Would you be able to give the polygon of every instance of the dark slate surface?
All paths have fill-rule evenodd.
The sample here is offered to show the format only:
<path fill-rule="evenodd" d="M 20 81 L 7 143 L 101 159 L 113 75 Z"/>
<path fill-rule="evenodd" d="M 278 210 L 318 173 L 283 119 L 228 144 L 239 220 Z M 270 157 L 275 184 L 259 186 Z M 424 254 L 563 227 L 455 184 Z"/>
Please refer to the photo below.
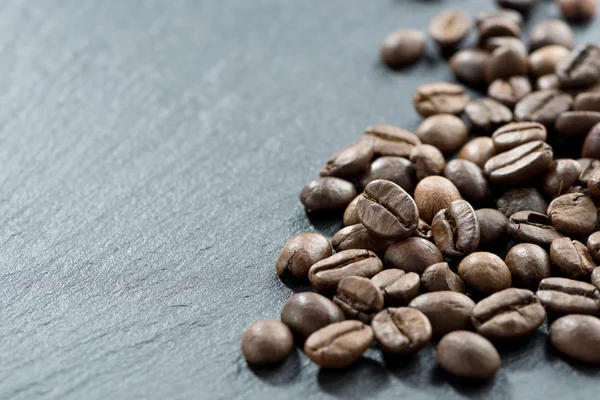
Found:
<path fill-rule="evenodd" d="M 419 67 L 392 74 L 377 63 L 377 47 L 386 33 L 400 26 L 421 27 L 440 9 L 453 6 L 474 11 L 492 7 L 491 1 L 237 0 L 172 1 L 16 0 L 2 3 L 0 15 L 0 126 L 1 237 L 0 264 L 0 399 L 352 398 L 363 394 L 373 398 L 487 398 L 542 399 L 559 398 L 574 389 L 577 398 L 598 398 L 599 371 L 567 363 L 548 347 L 546 331 L 541 331 L 523 347 L 502 349 L 504 367 L 493 382 L 479 387 L 463 386 L 438 371 L 432 346 L 411 360 L 386 367 L 380 353 L 373 348 L 359 364 L 344 372 L 319 371 L 297 350 L 279 370 L 249 370 L 241 356 L 238 342 L 245 327 L 259 318 L 276 318 L 287 296 L 303 287 L 287 287 L 274 274 L 274 260 L 285 241 L 295 234 L 310 229 L 332 234 L 340 225 L 333 221 L 308 221 L 297 198 L 301 186 L 314 176 L 329 154 L 356 139 L 366 125 L 388 121 L 414 130 L 419 120 L 411 106 L 411 93 L 421 83 L 451 78 L 445 64 L 439 62 L 433 46 Z M 534 15 L 535 21 L 558 13 L 548 0 Z M 597 39 L 598 24 L 580 29 L 588 39 Z"/>

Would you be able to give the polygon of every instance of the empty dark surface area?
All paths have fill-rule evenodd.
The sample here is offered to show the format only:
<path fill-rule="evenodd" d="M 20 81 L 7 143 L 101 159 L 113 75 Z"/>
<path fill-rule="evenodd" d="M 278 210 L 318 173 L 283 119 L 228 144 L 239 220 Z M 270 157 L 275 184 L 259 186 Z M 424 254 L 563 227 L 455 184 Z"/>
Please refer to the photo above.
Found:
<path fill-rule="evenodd" d="M 503 398 L 524 399 L 597 398 L 600 386 L 599 370 L 566 361 L 548 346 L 546 327 L 521 346 L 502 348 L 503 368 L 494 380 L 484 385 L 465 384 L 449 378 L 437 368 L 434 345 L 409 360 L 387 360 L 373 347 L 357 365 L 340 372 L 319 370 L 298 350 L 278 369 L 249 369 L 240 353 L 241 332 L 254 320 L 277 317 L 289 294 L 307 287 L 283 284 L 275 274 L 275 260 L 284 242 L 301 231 L 319 231 L 331 236 L 341 225 L 341 219 L 317 220 L 307 218 L 297 197 L 303 184 L 314 177 L 329 154 L 356 140 L 368 124 L 387 122 L 414 130 L 420 120 L 411 105 L 411 94 L 419 84 L 453 78 L 431 44 L 419 66 L 392 73 L 378 63 L 378 44 L 388 32 L 399 27 L 424 28 L 439 10 L 451 7 L 474 11 L 493 8 L 492 1 L 312 0 L 222 0 L 176 1 L 14 0 L 0 4 L 0 262 L 0 399 L 85 399 L 312 398 Z M 533 21 L 559 16 L 553 2 L 545 1 L 532 16 Z M 598 39 L 599 23 L 577 28 L 579 42 Z"/>

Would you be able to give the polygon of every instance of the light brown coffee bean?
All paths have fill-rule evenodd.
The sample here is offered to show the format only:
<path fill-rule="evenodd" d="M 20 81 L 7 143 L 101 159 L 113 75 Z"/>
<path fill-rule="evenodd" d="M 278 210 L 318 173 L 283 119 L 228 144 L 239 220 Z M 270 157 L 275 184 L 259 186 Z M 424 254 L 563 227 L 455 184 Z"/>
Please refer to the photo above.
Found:
<path fill-rule="evenodd" d="M 560 82 L 556 74 L 552 73 L 553 74 L 547 74 L 539 77 L 536 81 L 535 85 L 535 89 L 539 91 L 550 90 L 556 90 L 560 89 Z"/>
<path fill-rule="evenodd" d="M 429 26 L 429 34 L 442 50 L 451 49 L 461 43 L 468 34 L 472 27 L 472 20 L 469 14 L 465 12 L 457 10 L 448 10 L 439 14 L 432 19 Z"/>
<path fill-rule="evenodd" d="M 244 357 L 249 364 L 258 365 L 270 365 L 282 362 L 289 354 L 292 351 L 294 342 L 292 333 L 288 327 L 279 321 L 271 320 L 262 320 L 254 323 L 243 333 L 241 344 L 241 349 Z"/>
<path fill-rule="evenodd" d="M 460 293 L 465 293 L 465 285 L 461 278 L 450 269 L 449 264 L 445 262 L 441 262 L 429 266 L 423 273 L 421 279 L 421 283 L 425 290 L 429 292 L 446 291 L 452 291 Z"/>
<path fill-rule="evenodd" d="M 385 253 L 384 261 L 386 268 L 392 268 L 401 269 L 407 272 L 414 272 L 420 275 L 429 266 L 436 263 L 444 261 L 443 256 L 438 247 L 428 240 L 416 237 L 411 237 L 399 242 L 392 244 Z"/>
<path fill-rule="evenodd" d="M 505 258 L 505 262 L 511 272 L 512 286 L 520 287 L 532 290 L 536 290 L 542 280 L 551 276 L 551 262 L 550 257 L 546 251 L 541 247 L 535 244 L 529 243 L 522 243 L 516 245 L 510 249 Z"/>
<path fill-rule="evenodd" d="M 550 45 L 559 45 L 569 49 L 573 48 L 574 36 L 573 31 L 569 25 L 563 21 L 556 19 L 552 20 L 545 20 L 534 25 L 529 34 L 530 51 L 534 51 L 540 48 Z"/>
<path fill-rule="evenodd" d="M 527 75 L 529 71 L 529 66 L 526 52 L 516 48 L 507 46 L 496 48 L 491 54 L 485 68 L 485 72 L 484 72 L 487 82 L 491 83 L 499 79 L 506 79 L 515 76 Z"/>
<path fill-rule="evenodd" d="M 579 361 L 591 364 L 600 364 L 600 319 L 586 315 L 569 315 L 558 319 L 550 326 L 550 340 L 553 346 L 560 352 L 567 356 Z"/>
<path fill-rule="evenodd" d="M 432 175 L 441 175 L 445 166 L 445 159 L 441 151 L 432 145 L 423 144 L 421 145 L 415 146 L 411 152 L 410 159 L 416 174 L 417 179 L 420 180 Z"/>
<path fill-rule="evenodd" d="M 463 87 L 457 84 L 441 82 L 437 82 L 420 86 L 413 95 L 413 103 L 417 111 L 421 116 L 426 117 L 437 114 L 452 114 L 456 115 L 461 114 L 469 100 L 468 96 L 464 91 Z"/>
<path fill-rule="evenodd" d="M 431 324 L 425 315 L 416 309 L 407 307 L 402 307 L 398 308 L 388 308 L 382 311 L 375 316 L 371 325 L 373 329 L 376 340 L 383 351 L 397 355 L 408 355 L 416 352 L 423 348 L 430 341 L 432 334 Z"/>
<path fill-rule="evenodd" d="M 590 276 L 591 272 L 598 266 L 593 261 L 586 246 L 579 241 L 568 238 L 560 238 L 553 241 L 550 247 L 550 258 L 561 274 L 571 279 L 584 279 Z"/>
<path fill-rule="evenodd" d="M 419 211 L 420 218 L 429 223 L 432 221 L 434 215 L 442 209 L 447 208 L 452 201 L 461 199 L 460 192 L 452 182 L 444 177 L 436 176 L 430 176 L 420 181 L 416 186 L 414 198 L 415 202 Z"/>
<path fill-rule="evenodd" d="M 288 241 L 282 250 L 276 262 L 276 271 L 279 276 L 283 276 L 289 274 L 294 277 L 301 278 L 307 278 L 309 269 L 312 265 L 332 255 L 332 249 L 330 243 L 324 236 L 314 233 L 301 233 Z"/>
<path fill-rule="evenodd" d="M 507 151 L 526 143 L 534 141 L 546 141 L 547 135 L 547 130 L 542 124 L 535 122 L 512 122 L 514 123 L 509 123 L 499 128 L 493 133 L 492 138 L 496 152 L 501 153 Z"/>
<path fill-rule="evenodd" d="M 383 292 L 386 306 L 394 306 L 407 305 L 411 300 L 417 296 L 420 288 L 420 279 L 419 275 L 413 272 L 406 273 L 399 269 L 386 269 L 373 277 L 371 280 Z"/>
<path fill-rule="evenodd" d="M 383 41 L 380 48 L 380 53 L 382 61 L 389 67 L 395 69 L 416 63 L 421 59 L 425 51 L 425 36 L 421 31 L 414 29 L 401 29 L 389 34 Z"/>
<path fill-rule="evenodd" d="M 468 129 L 464 122 L 459 118 L 450 114 L 438 114 L 426 118 L 417 128 L 416 133 L 422 143 L 431 145 L 439 149 L 442 153 L 447 154 L 457 151 L 468 139 Z M 500 118 L 505 117 L 505 114 L 497 113 L 493 116 Z M 493 119 L 490 114 L 488 119 Z M 512 112 L 510 116 L 512 119 Z"/>
<path fill-rule="evenodd" d="M 571 314 L 583 314 L 596 315 L 600 309 L 600 293 L 596 287 L 588 283 L 564 278 L 551 277 L 541 281 L 536 295 L 547 309 L 547 312 L 556 316 Z"/>
<path fill-rule="evenodd" d="M 311 283 L 315 289 L 321 292 L 330 292 L 335 290 L 342 279 L 348 276 L 360 276 L 370 278 L 377 274 L 383 269 L 383 265 L 380 259 L 373 252 L 366 250 L 346 250 L 335 254 L 325 259 L 318 262 L 311 267 L 308 275 Z"/>
<path fill-rule="evenodd" d="M 534 79 L 547 74 L 551 74 L 555 73 L 556 67 L 559 62 L 569 56 L 570 50 L 562 46 L 556 45 L 550 45 L 541 48 L 533 52 L 529 56 L 529 60 L 530 74 Z"/>
<path fill-rule="evenodd" d="M 449 61 L 450 67 L 456 78 L 470 85 L 477 85 L 485 82 L 485 68 L 489 56 L 488 52 L 478 49 L 466 49 L 458 52 L 451 57 Z"/>
<path fill-rule="evenodd" d="M 584 22 L 588 21 L 594 17 L 596 13 L 597 4 L 597 0 L 557 0 L 557 3 L 564 17 L 569 21 L 577 23 Z"/>
<path fill-rule="evenodd" d="M 357 319 L 367 324 L 369 324 L 374 316 L 383 309 L 384 303 L 384 299 L 383 292 L 370 279 L 357 276 L 349 276 L 340 281 L 337 288 L 337 293 L 333 299 L 333 301 L 344 313 L 348 319 Z"/>
<path fill-rule="evenodd" d="M 478 26 L 479 42 L 481 44 L 485 43 L 488 39 L 496 37 L 512 37 L 519 38 L 522 33 L 518 24 L 506 18 L 490 18 L 483 22 Z"/>
<path fill-rule="evenodd" d="M 358 195 L 350 202 L 344 212 L 343 217 L 343 223 L 345 226 L 349 226 L 354 225 L 360 223 L 358 216 L 356 212 L 356 205 L 358 201 L 358 199 L 363 195 Z"/>
<path fill-rule="evenodd" d="M 287 300 L 281 312 L 281 322 L 288 326 L 293 333 L 304 339 L 311 335 L 314 332 L 330 324 L 342 321 L 345 319 L 343 312 L 329 299 L 319 294 L 311 292 L 306 292 L 293 295 Z"/>
<path fill-rule="evenodd" d="M 473 162 L 482 169 L 486 162 L 496 154 L 495 146 L 491 138 L 487 137 L 477 137 L 466 143 L 459 152 L 458 158 L 467 160 Z"/>
<path fill-rule="evenodd" d="M 465 283 L 477 292 L 488 295 L 508 288 L 511 284 L 511 275 L 510 271 L 502 259 L 493 253 L 483 252 L 477 252 L 469 255 L 460 262 L 458 269 L 458 274 Z"/>
<path fill-rule="evenodd" d="M 468 330 L 472 329 L 471 317 L 475 304 L 470 298 L 463 294 L 451 291 L 438 291 L 421 295 L 410 302 L 409 306 L 417 309 L 427 316 L 431 324 L 433 335 L 439 337 L 453 331 L 462 330 Z"/>
<path fill-rule="evenodd" d="M 476 23 L 477 27 L 487 20 L 495 18 L 505 18 L 511 21 L 516 24 L 520 27 L 523 25 L 523 17 L 518 11 L 507 9 L 501 9 L 497 10 L 478 12 L 476 19 Z"/>
<path fill-rule="evenodd" d="M 384 124 L 378 124 L 366 128 L 364 135 L 364 139 L 372 142 L 375 155 L 384 156 L 389 156 L 408 157 L 413 147 L 421 143 L 418 137 L 413 133 L 401 128 L 392 125 Z"/>
<path fill-rule="evenodd" d="M 477 334 L 467 331 L 457 331 L 448 334 L 440 340 L 437 349 L 437 357 L 439 365 L 447 372 L 452 375 L 462 378 L 475 379 L 490 379 L 496 374 L 500 367 L 501 361 L 499 354 L 492 344 L 485 338 Z"/>

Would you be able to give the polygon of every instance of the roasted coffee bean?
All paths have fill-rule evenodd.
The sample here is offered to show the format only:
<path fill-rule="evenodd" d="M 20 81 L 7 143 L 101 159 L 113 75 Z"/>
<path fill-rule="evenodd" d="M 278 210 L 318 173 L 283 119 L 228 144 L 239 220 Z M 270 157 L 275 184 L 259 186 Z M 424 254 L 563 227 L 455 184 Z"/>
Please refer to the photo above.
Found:
<path fill-rule="evenodd" d="M 421 143 L 418 137 L 413 133 L 392 125 L 382 124 L 378 124 L 366 128 L 363 137 L 367 140 L 372 142 L 374 153 L 381 156 L 391 156 L 408 157 L 413 147 Z"/>
<path fill-rule="evenodd" d="M 577 160 L 581 167 L 581 173 L 578 182 L 583 185 L 587 185 L 588 180 L 595 175 L 597 170 L 600 170 L 600 160 L 589 158 L 583 158 L 578 160 Z"/>
<path fill-rule="evenodd" d="M 371 327 L 359 321 L 353 320 L 348 320 L 329 325 L 315 332 L 309 336 L 304 345 L 304 351 L 309 358 L 316 364 L 325 368 L 344 368 L 356 362 L 371 345 L 374 339 L 374 335 Z"/>
<path fill-rule="evenodd" d="M 447 208 L 452 201 L 461 199 L 460 192 L 450 180 L 440 176 L 430 176 L 420 181 L 417 185 L 415 192 L 414 199 L 419 211 L 420 218 L 429 223 L 432 221 L 434 215 L 442 209 Z"/>
<path fill-rule="evenodd" d="M 480 235 L 478 221 L 474 210 L 470 204 L 464 200 L 456 200 L 451 203 L 447 209 L 440 210 L 433 219 L 432 226 L 433 237 L 436 245 L 445 256 L 455 258 L 462 257 L 473 252 L 478 247 Z"/>
<path fill-rule="evenodd" d="M 438 114 L 426 118 L 417 128 L 416 133 L 422 143 L 432 145 L 440 150 L 442 153 L 447 154 L 455 152 L 467 141 L 469 132 L 467 127 L 461 119 L 451 114 Z M 470 106 L 467 103 L 467 108 Z"/>
<path fill-rule="evenodd" d="M 600 159 L 600 122 L 592 127 L 587 135 L 582 148 L 582 156 L 589 158 Z"/>
<path fill-rule="evenodd" d="M 539 289 L 536 294 L 549 313 L 557 316 L 571 314 L 583 314 L 596 315 L 600 310 L 600 293 L 598 289 L 591 284 L 574 280 L 563 278 L 552 277 L 544 279 L 540 282 Z"/>
<path fill-rule="evenodd" d="M 443 154 L 435 147 L 431 145 L 423 144 L 414 147 L 410 155 L 410 160 L 416 172 L 417 179 L 420 180 L 433 175 L 441 175 L 445 166 L 445 160 Z"/>
<path fill-rule="evenodd" d="M 557 0 L 557 4 L 558 4 L 564 17 L 568 20 L 572 22 L 584 22 L 588 21 L 594 17 L 596 13 L 596 6 L 597 0 Z"/>
<path fill-rule="evenodd" d="M 487 161 L 484 167 L 485 172 L 492 183 L 504 185 L 517 185 L 526 183 L 545 171 L 552 160 L 553 156 L 552 148 L 547 144 L 541 141 L 534 141 L 519 146 L 506 152 L 498 154 Z"/>
<path fill-rule="evenodd" d="M 378 237 L 369 232 L 362 224 L 359 223 L 354 225 L 348 226 L 342 229 L 335 234 L 332 239 L 332 244 L 336 252 L 353 249 L 363 249 L 370 250 L 379 255 L 383 255 L 387 249 L 393 242 Z"/>
<path fill-rule="evenodd" d="M 487 98 L 470 101 L 465 108 L 465 114 L 472 125 L 475 129 L 486 131 L 496 130 L 495 129 L 512 121 L 513 117 L 512 111 L 507 107 L 501 103 L 493 99 Z"/>
<path fill-rule="evenodd" d="M 473 311 L 472 321 L 478 333 L 491 340 L 509 340 L 519 339 L 530 335 L 543 323 L 546 316 L 545 310 L 537 297 L 530 290 L 514 288 L 509 288 L 491 295 L 478 303 Z"/>
<path fill-rule="evenodd" d="M 483 252 L 477 252 L 469 255 L 460 262 L 458 269 L 458 274 L 465 283 L 477 292 L 488 295 L 508 288 L 511 284 L 511 275 L 510 271 L 502 259 L 493 253 Z"/>
<path fill-rule="evenodd" d="M 469 14 L 458 10 L 448 10 L 439 14 L 431 20 L 429 27 L 429 34 L 442 50 L 451 49 L 455 47 L 462 42 L 467 35 L 472 27 L 472 20 Z"/>
<path fill-rule="evenodd" d="M 383 292 L 386 306 L 403 306 L 408 304 L 411 300 L 417 296 L 420 288 L 420 279 L 419 275 L 413 272 L 406 273 L 402 270 L 398 269 L 385 269 L 370 280 Z"/>
<path fill-rule="evenodd" d="M 349 276 L 340 281 L 337 288 L 337 293 L 333 299 L 333 301 L 344 313 L 348 319 L 357 319 L 368 324 L 377 313 L 383 309 L 384 303 L 383 293 L 370 279 L 357 276 Z"/>
<path fill-rule="evenodd" d="M 492 139 L 488 137 L 478 137 L 471 140 L 464 145 L 459 153 L 458 157 L 472 162 L 482 168 L 488 160 L 496 154 L 494 144 Z"/>
<path fill-rule="evenodd" d="M 393 182 L 409 193 L 413 193 L 416 183 L 416 178 L 415 171 L 412 164 L 408 159 L 400 157 L 385 156 L 377 159 L 367 167 L 360 180 L 360 185 L 364 188 L 371 182 L 378 179 L 383 179 Z"/>
<path fill-rule="evenodd" d="M 445 262 L 441 262 L 429 266 L 423 273 L 421 279 L 421 283 L 425 290 L 429 292 L 446 291 L 452 291 L 460 293 L 466 293 L 465 285 L 461 278 L 450 269 L 449 264 Z"/>
<path fill-rule="evenodd" d="M 572 279 L 584 279 L 589 277 L 591 273 L 597 266 L 594 262 L 586 246 L 582 243 L 576 240 L 572 240 L 569 238 L 560 238 L 553 241 L 550 247 L 550 257 L 552 262 L 563 276 Z"/>
<path fill-rule="evenodd" d="M 600 319 L 587 315 L 569 315 L 557 319 L 550 327 L 550 340 L 554 348 L 563 354 L 578 361 L 591 364 L 600 364 Z"/>
<path fill-rule="evenodd" d="M 388 308 L 382 311 L 375 316 L 371 324 L 375 337 L 380 348 L 385 352 L 397 355 L 407 355 L 415 353 L 424 347 L 431 340 L 432 332 L 432 327 L 427 317 L 417 309 L 406 307 Z"/>
<path fill-rule="evenodd" d="M 458 52 L 451 57 L 449 61 L 450 67 L 456 78 L 470 85 L 477 85 L 485 82 L 485 75 L 484 77 L 485 66 L 489 57 L 489 53 L 485 51 L 477 49 L 466 49 Z"/>
<path fill-rule="evenodd" d="M 507 9 L 501 9 L 497 10 L 478 12 L 476 19 L 476 24 L 478 27 L 486 20 L 496 18 L 505 18 L 511 21 L 519 26 L 523 26 L 523 16 L 518 12 L 513 10 Z"/>
<path fill-rule="evenodd" d="M 589 252 L 593 259 L 596 263 L 600 263 L 600 232 L 595 232 L 589 236 L 587 241 L 586 248 L 587 246 Z"/>
<path fill-rule="evenodd" d="M 516 23 L 506 18 L 489 18 L 481 23 L 478 28 L 479 45 L 484 44 L 488 39 L 496 37 L 512 37 L 519 38 L 521 34 L 520 26 Z"/>
<path fill-rule="evenodd" d="M 550 218 L 544 214 L 531 211 L 520 211 L 510 216 L 509 220 L 508 231 L 510 237 L 517 243 L 533 243 L 548 248 L 554 239 L 565 237 L 564 235 L 557 231 L 551 223 Z"/>
<path fill-rule="evenodd" d="M 436 263 L 444 261 L 443 255 L 438 248 L 431 242 L 425 239 L 415 237 L 411 237 L 402 241 L 392 244 L 385 253 L 384 262 L 386 268 L 392 268 L 401 269 L 407 272 L 414 272 L 420 275 L 429 266 Z"/>
<path fill-rule="evenodd" d="M 529 70 L 528 60 L 526 52 L 509 46 L 499 47 L 492 52 L 485 67 L 485 75 L 487 82 L 491 83 L 498 79 L 506 79 L 515 76 L 527 75 Z"/>
<path fill-rule="evenodd" d="M 585 92 L 577 95 L 574 100 L 573 106 L 573 110 L 578 111 L 595 111 L 600 112 L 600 92 Z"/>
<path fill-rule="evenodd" d="M 481 247 L 502 244 L 507 235 L 508 218 L 498 210 L 487 208 L 475 210 L 480 229 L 480 240 L 479 244 Z"/>
<path fill-rule="evenodd" d="M 432 331 L 433 335 L 439 337 L 453 331 L 462 330 L 468 330 L 472 329 L 471 317 L 475 304 L 470 298 L 463 294 L 451 291 L 439 291 L 424 294 L 419 296 L 410 302 L 409 306 L 417 309 L 427 316 L 432 326 Z"/>
<path fill-rule="evenodd" d="M 360 223 L 356 210 L 356 205 L 361 195 L 358 195 L 351 201 L 344 212 L 343 217 L 343 223 L 345 226 L 349 226 L 354 225 Z"/>
<path fill-rule="evenodd" d="M 429 240 L 433 240 L 432 232 L 431 230 L 431 226 L 426 222 L 420 218 L 419 219 L 417 228 L 414 233 L 413 231 L 413 236 Z"/>
<path fill-rule="evenodd" d="M 348 205 L 357 194 L 354 186 L 349 182 L 340 178 L 330 177 L 323 177 L 311 181 L 304 186 L 300 194 L 300 199 L 307 213 L 323 211 L 327 211 L 343 209 Z"/>
<path fill-rule="evenodd" d="M 491 37 L 486 39 L 484 43 L 480 43 L 480 45 L 485 51 L 492 52 L 501 47 L 507 47 L 515 49 L 520 51 L 523 53 L 527 53 L 525 45 L 518 37 L 506 36 L 501 36 L 497 37 Z"/>
<path fill-rule="evenodd" d="M 596 267 L 592 272 L 591 277 L 591 282 L 596 288 L 600 289 L 600 267 Z"/>
<path fill-rule="evenodd" d="M 314 332 L 328 325 L 345 320 L 342 310 L 327 298 L 319 294 L 311 292 L 305 292 L 293 295 L 286 301 L 281 312 L 281 322 L 288 326 L 293 333 L 304 339 L 311 335 Z"/>
<path fill-rule="evenodd" d="M 551 262 L 548 253 L 540 246 L 530 243 L 515 244 L 506 255 L 505 262 L 511 272 L 512 282 L 513 286 L 534 290 L 538 288 L 540 281 L 551 276 Z"/>
<path fill-rule="evenodd" d="M 541 0 L 496 0 L 498 5 L 503 8 L 513 9 L 522 13 L 527 13 L 537 5 Z"/>
<path fill-rule="evenodd" d="M 346 148 L 336 153 L 330 158 L 325 166 L 320 170 L 320 176 L 352 177 L 363 172 L 369 164 L 374 154 L 373 146 L 371 142 L 362 140 L 349 146 Z"/>
<path fill-rule="evenodd" d="M 324 236 L 314 233 L 301 233 L 288 241 L 282 250 L 276 262 L 276 271 L 279 276 L 289 275 L 300 278 L 307 278 L 309 269 L 312 265 L 332 255 L 332 249 L 330 243 Z"/>
<path fill-rule="evenodd" d="M 562 194 L 563 194 L 577 182 L 581 172 L 580 164 L 576 160 L 568 159 L 557 159 L 550 164 L 542 181 L 542 190 L 549 198 L 553 198 Z"/>
<path fill-rule="evenodd" d="M 437 357 L 440 367 L 450 374 L 460 378 L 484 380 L 492 379 L 500 368 L 501 362 L 500 356 L 492 343 L 480 335 L 467 331 L 457 331 L 448 334 L 441 339 L 437 348 Z"/>
<path fill-rule="evenodd" d="M 444 170 L 444 174 L 459 190 L 463 198 L 469 201 L 473 204 L 478 205 L 486 204 L 491 199 L 491 192 L 489 184 L 481 168 L 470 161 L 458 159 L 454 159 L 447 164 Z"/>
<path fill-rule="evenodd" d="M 575 193 L 570 193 L 558 197 L 553 200 L 548 207 L 547 214 L 549 216 L 554 227 L 560 231 L 570 235 L 585 235 L 590 234 L 594 231 L 598 217 L 595 205 L 591 199 L 583 194 Z"/>
<path fill-rule="evenodd" d="M 384 180 L 375 180 L 366 186 L 361 198 L 357 201 L 357 214 L 360 221 L 370 232 L 383 239 L 398 240 L 405 238 L 411 235 L 417 226 L 418 220 L 418 212 L 417 207 L 412 197 L 399 186 L 392 182 Z"/>
<path fill-rule="evenodd" d="M 507 218 L 519 211 L 532 211 L 541 213 L 545 213 L 548 207 L 548 203 L 537 189 L 532 187 L 527 188 L 516 188 L 508 190 L 499 197 L 496 204 L 498 210 L 502 212 Z"/>
<path fill-rule="evenodd" d="M 445 113 L 457 115 L 463 112 L 464 108 L 469 101 L 469 97 L 465 93 L 463 87 L 459 85 L 451 83 L 440 82 L 438 83 L 432 83 L 423 85 L 418 88 L 413 95 L 413 103 L 418 113 L 424 117 L 428 117 L 432 115 Z"/>
<path fill-rule="evenodd" d="M 391 33 L 384 39 L 380 49 L 381 58 L 385 64 L 394 69 L 399 68 L 416 63 L 421 59 L 425 51 L 425 36 L 421 31 L 413 29 L 402 29 Z"/>
<path fill-rule="evenodd" d="M 498 101 L 508 107 L 512 108 L 522 99 L 531 93 L 532 89 L 530 82 L 526 77 L 518 76 L 514 76 L 507 79 L 499 79 L 494 81 L 489 85 L 487 93 L 489 97 Z"/>
<path fill-rule="evenodd" d="M 492 138 L 496 152 L 501 153 L 507 151 L 526 143 L 539 140 L 541 141 L 545 141 L 547 137 L 547 130 L 542 124 L 535 122 L 513 122 L 505 125 L 499 128 L 493 133 Z"/>
<path fill-rule="evenodd" d="M 553 90 L 546 90 L 534 92 L 526 96 L 516 104 L 514 112 L 515 119 L 518 121 L 531 121 L 538 122 L 548 127 L 554 125 L 557 118 L 563 113 L 570 109 L 572 102 L 572 97 L 568 94 Z"/>
<path fill-rule="evenodd" d="M 600 112 L 592 111 L 569 111 L 560 115 L 556 121 L 556 129 L 561 135 L 582 137 L 587 135 L 594 126 L 600 122 Z"/>
<path fill-rule="evenodd" d="M 593 85 L 600 79 L 600 47 L 594 44 L 587 44 L 576 47 L 570 55 L 570 56 L 563 60 L 557 65 L 556 72 L 561 84 L 561 88 L 576 89 L 583 89 Z"/>
<path fill-rule="evenodd" d="M 293 348 L 294 342 L 292 333 L 288 327 L 279 321 L 271 320 L 262 320 L 254 323 L 243 333 L 241 344 L 241 349 L 244 357 L 249 364 L 258 365 L 270 365 L 280 363 L 289 355 Z"/>
<path fill-rule="evenodd" d="M 355 249 L 342 251 L 314 264 L 309 271 L 309 279 L 314 288 L 321 292 L 330 292 L 335 290 L 342 279 L 348 276 L 360 276 L 370 278 L 377 274 L 383 269 L 383 265 L 380 259 L 372 251 Z"/>
<path fill-rule="evenodd" d="M 531 30 L 529 36 L 530 51 L 534 51 L 540 48 L 550 45 L 560 45 L 566 48 L 570 49 L 573 47 L 574 37 L 573 31 L 569 25 L 563 21 L 554 19 L 556 20 L 547 20 L 537 23 Z"/>
<path fill-rule="evenodd" d="M 559 45 L 551 45 L 540 48 L 529 55 L 529 70 L 530 74 L 534 79 L 544 75 L 555 73 L 557 64 L 562 60 L 569 56 L 571 52 L 569 49 Z"/>
<path fill-rule="evenodd" d="M 600 170 L 596 169 L 589 174 L 587 181 L 587 186 L 591 195 L 595 197 L 596 198 L 600 197 Z"/>
<path fill-rule="evenodd" d="M 560 82 L 556 74 L 552 73 L 552 74 L 543 75 L 537 79 L 535 86 L 536 90 L 540 91 L 547 90 L 553 90 L 560 89 Z"/>

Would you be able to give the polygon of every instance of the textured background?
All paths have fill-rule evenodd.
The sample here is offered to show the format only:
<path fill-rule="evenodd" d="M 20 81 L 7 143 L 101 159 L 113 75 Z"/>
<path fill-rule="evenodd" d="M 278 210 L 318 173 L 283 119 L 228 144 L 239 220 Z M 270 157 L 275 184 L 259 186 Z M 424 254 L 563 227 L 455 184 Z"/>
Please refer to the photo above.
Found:
<path fill-rule="evenodd" d="M 411 93 L 421 83 L 452 78 L 432 47 L 418 68 L 392 74 L 377 63 L 377 49 L 382 38 L 395 27 L 423 27 L 438 10 L 452 6 L 473 11 L 491 8 L 491 1 L 311 0 L 223 0 L 173 1 L 14 0 L 0 4 L 0 399 L 136 399 L 357 397 L 402 398 L 557 398 L 574 388 L 576 398 L 598 398 L 600 372 L 564 361 L 548 347 L 544 329 L 523 347 L 502 349 L 504 367 L 494 381 L 479 387 L 464 387 L 437 370 L 433 345 L 405 363 L 387 365 L 377 350 L 370 350 L 361 362 L 344 372 L 319 371 L 298 350 L 277 370 L 250 370 L 238 351 L 241 333 L 253 320 L 277 317 L 287 296 L 304 288 L 285 286 L 274 274 L 274 261 L 282 245 L 294 234 L 311 229 L 331 234 L 340 227 L 337 221 L 308 221 L 298 200 L 299 191 L 331 153 L 355 140 L 369 123 L 390 122 L 413 130 L 420 120 L 411 107 Z M 534 13 L 533 20 L 558 14 L 548 0 Z M 580 29 L 583 38 L 597 39 L 598 24 Z"/>

